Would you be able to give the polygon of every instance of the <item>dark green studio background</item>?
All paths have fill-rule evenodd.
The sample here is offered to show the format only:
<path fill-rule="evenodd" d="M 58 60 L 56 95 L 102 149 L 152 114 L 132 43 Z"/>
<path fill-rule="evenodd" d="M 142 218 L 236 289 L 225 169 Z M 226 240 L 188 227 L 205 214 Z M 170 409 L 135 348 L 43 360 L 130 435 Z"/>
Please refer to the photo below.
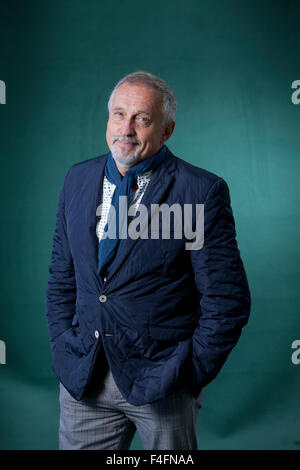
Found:
<path fill-rule="evenodd" d="M 300 1 L 173 0 L 131 1 L 103 0 L 0 1 L 0 79 L 6 83 L 6 104 L 0 106 L 1 178 L 1 208 L 0 339 L 6 344 L 6 364 L 0 364 L 0 449 L 58 449 L 58 383 L 51 368 L 51 357 L 45 318 L 45 295 L 59 190 L 66 172 L 72 164 L 107 152 L 105 137 L 108 95 L 115 84 L 124 74 L 141 69 L 158 75 L 170 83 L 178 98 L 178 109 L 175 132 L 167 144 L 174 153 L 189 162 L 218 174 L 228 182 L 236 224 L 238 242 L 252 294 L 252 310 L 249 322 L 219 375 L 203 392 L 203 406 L 198 415 L 198 449 L 300 449 L 300 411 L 299 402 L 300 366 L 292 362 L 292 341 L 300 340 L 299 317 L 299 290 L 300 266 L 299 245 L 299 142 L 300 106 L 292 102 L 292 82 L 300 79 Z M 140 439 L 136 435 L 131 449 L 142 449 Z"/>

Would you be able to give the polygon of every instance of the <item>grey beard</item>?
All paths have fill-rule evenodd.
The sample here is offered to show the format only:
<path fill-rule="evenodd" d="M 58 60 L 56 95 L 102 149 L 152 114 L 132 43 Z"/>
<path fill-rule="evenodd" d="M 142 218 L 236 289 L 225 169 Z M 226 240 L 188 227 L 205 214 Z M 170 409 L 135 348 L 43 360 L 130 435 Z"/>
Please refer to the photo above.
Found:
<path fill-rule="evenodd" d="M 115 161 L 119 166 L 124 168 L 128 168 L 134 165 L 139 161 L 140 154 L 140 150 L 138 147 L 134 153 L 134 154 L 124 157 L 120 156 L 120 155 L 113 144 L 111 153 Z"/>

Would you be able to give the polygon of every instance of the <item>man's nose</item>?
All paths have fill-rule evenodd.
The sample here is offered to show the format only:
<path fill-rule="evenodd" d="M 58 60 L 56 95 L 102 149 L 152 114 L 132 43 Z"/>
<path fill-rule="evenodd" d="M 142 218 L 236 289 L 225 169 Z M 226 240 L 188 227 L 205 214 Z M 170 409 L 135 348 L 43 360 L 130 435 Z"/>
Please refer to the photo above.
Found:
<path fill-rule="evenodd" d="M 131 136 L 135 134 L 135 130 L 134 123 L 131 119 L 125 119 L 122 121 L 121 130 L 122 135 Z"/>

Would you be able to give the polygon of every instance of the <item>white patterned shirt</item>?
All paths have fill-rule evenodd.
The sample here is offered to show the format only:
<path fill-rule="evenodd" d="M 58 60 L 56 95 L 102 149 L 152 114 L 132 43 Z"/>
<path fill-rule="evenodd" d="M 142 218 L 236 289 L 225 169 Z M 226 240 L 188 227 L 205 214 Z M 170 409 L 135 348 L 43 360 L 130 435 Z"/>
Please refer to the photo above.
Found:
<path fill-rule="evenodd" d="M 96 226 L 96 232 L 99 242 L 102 238 L 105 226 L 106 226 L 109 211 L 114 191 L 116 186 L 112 183 L 104 176 L 102 198 L 101 213 L 96 215 L 100 218 Z M 149 170 L 141 175 L 137 176 L 137 189 L 131 192 L 130 197 L 130 201 L 129 205 L 131 210 L 134 211 L 131 213 L 135 214 L 148 185 L 150 181 L 152 170 Z"/>

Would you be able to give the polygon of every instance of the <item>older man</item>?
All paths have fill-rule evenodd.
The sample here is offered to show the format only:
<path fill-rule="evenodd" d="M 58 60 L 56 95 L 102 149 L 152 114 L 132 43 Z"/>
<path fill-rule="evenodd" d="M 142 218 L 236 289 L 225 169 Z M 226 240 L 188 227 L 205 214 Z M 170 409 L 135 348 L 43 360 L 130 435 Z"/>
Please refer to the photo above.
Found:
<path fill-rule="evenodd" d="M 67 173 L 60 193 L 47 292 L 47 319 L 54 370 L 60 382 L 60 417 L 59 440 L 61 449 L 128 449 L 137 429 L 145 449 L 160 449 L 177 450 L 197 448 L 196 425 L 203 387 L 215 378 L 238 340 L 243 326 L 247 323 L 250 310 L 250 295 L 247 280 L 237 244 L 228 186 L 219 176 L 190 164 L 172 154 L 165 144 L 173 132 L 175 124 L 176 99 L 169 85 L 158 77 L 145 72 L 135 72 L 124 77 L 114 88 L 108 103 L 109 115 L 106 137 L 110 153 L 72 165 Z M 204 221 L 202 243 L 186 243 L 201 232 L 199 221 Z M 169 208 L 168 219 L 157 225 L 163 207 Z"/>

